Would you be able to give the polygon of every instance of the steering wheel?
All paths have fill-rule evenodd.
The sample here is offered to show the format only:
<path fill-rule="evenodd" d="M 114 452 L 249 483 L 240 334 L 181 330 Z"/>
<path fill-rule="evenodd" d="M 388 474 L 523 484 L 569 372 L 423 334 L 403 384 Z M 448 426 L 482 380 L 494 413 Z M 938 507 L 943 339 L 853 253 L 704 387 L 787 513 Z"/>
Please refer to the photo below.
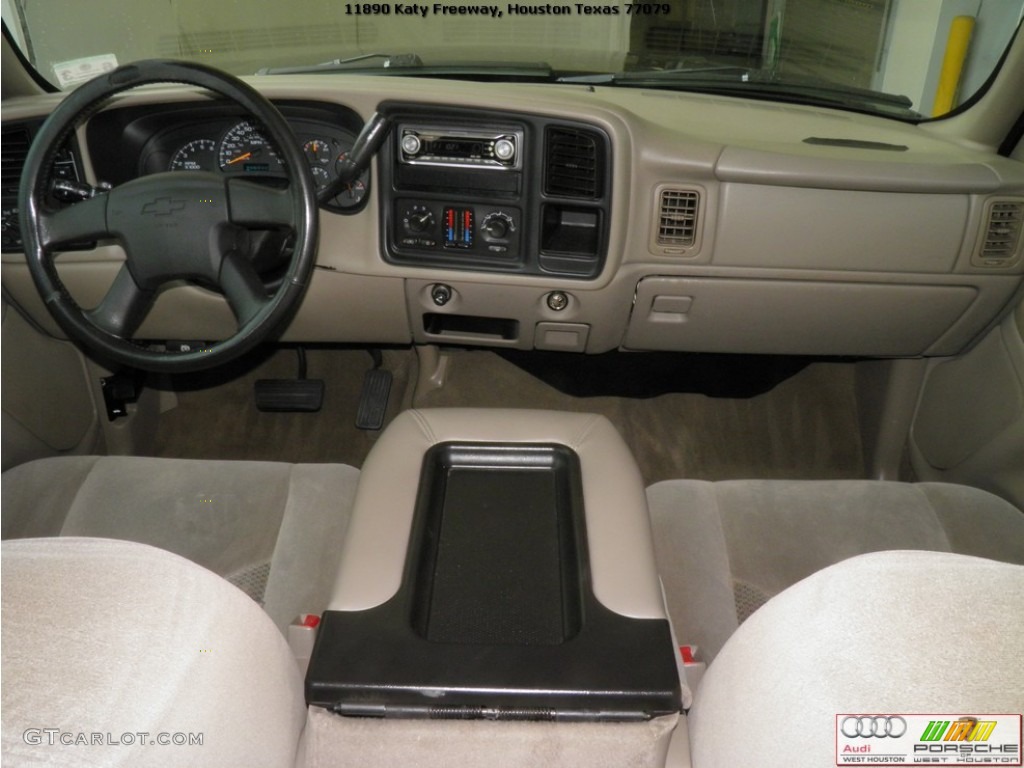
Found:
<path fill-rule="evenodd" d="M 282 325 L 299 304 L 314 267 L 318 233 L 318 212 L 315 186 L 303 154 L 286 120 L 264 96 L 233 76 L 200 64 L 150 59 L 121 67 L 85 83 L 69 95 L 45 121 L 27 156 L 19 191 L 22 235 L 28 268 L 47 308 L 69 337 L 111 361 L 154 372 L 187 372 L 213 367 L 247 352 Z M 144 176 L 62 209 L 50 205 L 50 172 L 56 154 L 74 129 L 121 91 L 152 83 L 181 83 L 199 86 L 238 103 L 264 127 L 279 154 L 288 178 L 288 189 L 278 189 L 209 172 L 177 171 Z M 182 279 L 222 291 L 235 317 L 238 330 L 206 350 L 176 352 L 152 349 L 131 340 L 150 310 L 162 285 Z M 62 243 L 113 237 L 123 248 L 127 258 L 98 307 L 84 311 L 73 299 L 56 272 L 54 254 Z M 248 257 L 249 228 L 290 230 L 293 234 L 292 254 L 279 288 L 270 296 Z"/>

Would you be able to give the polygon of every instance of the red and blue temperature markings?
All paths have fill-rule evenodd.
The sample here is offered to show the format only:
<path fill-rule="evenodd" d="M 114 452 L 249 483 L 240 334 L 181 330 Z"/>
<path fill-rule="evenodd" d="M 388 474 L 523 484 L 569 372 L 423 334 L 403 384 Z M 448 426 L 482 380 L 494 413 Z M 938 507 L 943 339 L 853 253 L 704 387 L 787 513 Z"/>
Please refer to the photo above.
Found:
<path fill-rule="evenodd" d="M 473 212 L 471 208 L 459 209 L 448 207 L 444 211 L 444 243 L 445 247 L 471 248 L 473 244 Z"/>

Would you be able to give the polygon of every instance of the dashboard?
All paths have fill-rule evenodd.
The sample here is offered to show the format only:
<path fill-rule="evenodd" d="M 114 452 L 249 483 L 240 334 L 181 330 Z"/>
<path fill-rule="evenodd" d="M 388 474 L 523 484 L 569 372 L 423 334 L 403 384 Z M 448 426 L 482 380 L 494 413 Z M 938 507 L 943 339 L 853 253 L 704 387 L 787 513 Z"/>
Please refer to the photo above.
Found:
<path fill-rule="evenodd" d="M 377 111 L 389 115 L 390 130 L 370 169 L 321 208 L 318 265 L 303 304 L 283 339 L 310 342 L 437 343 L 596 353 L 617 349 L 890 357 L 957 354 L 992 325 L 1020 293 L 1024 271 L 1024 164 L 911 124 L 815 107 L 791 106 L 706 95 L 577 85 L 501 84 L 354 76 L 284 75 L 251 80 L 282 109 L 321 189 L 332 181 L 366 121 Z M 238 110 L 183 86 L 159 86 L 128 93 L 88 120 L 59 158 L 60 172 L 115 185 L 151 173 L 200 170 L 277 185 L 285 183 L 278 153 L 256 125 Z M 54 332 L 17 251 L 11 193 L 19 171 L 9 136 L 32 133 L 58 96 L 4 103 L 4 286 L 12 298 Z M 163 292 L 139 334 L 144 338 L 217 340 L 233 331 L 233 319 L 220 296 L 196 285 L 173 285 Z M 116 243 L 96 243 L 59 257 L 62 279 L 83 306 L 99 300 L 124 257 Z"/>

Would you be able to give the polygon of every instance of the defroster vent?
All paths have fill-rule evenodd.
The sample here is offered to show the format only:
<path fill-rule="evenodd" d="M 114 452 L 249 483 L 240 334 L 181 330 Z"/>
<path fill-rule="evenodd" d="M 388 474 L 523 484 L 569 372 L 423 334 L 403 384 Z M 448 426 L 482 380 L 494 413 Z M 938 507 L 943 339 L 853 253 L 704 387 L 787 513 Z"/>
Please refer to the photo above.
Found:
<path fill-rule="evenodd" d="M 548 196 L 592 200 L 602 196 L 602 173 L 603 153 L 599 137 L 591 132 L 560 126 L 547 128 L 545 135 L 545 166 L 544 189 Z"/>

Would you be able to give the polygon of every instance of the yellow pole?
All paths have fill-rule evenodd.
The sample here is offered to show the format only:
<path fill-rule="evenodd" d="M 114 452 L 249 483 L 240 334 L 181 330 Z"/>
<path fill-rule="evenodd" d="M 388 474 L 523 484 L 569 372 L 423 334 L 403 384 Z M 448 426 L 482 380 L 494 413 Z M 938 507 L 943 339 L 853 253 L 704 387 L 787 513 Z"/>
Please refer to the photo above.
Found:
<path fill-rule="evenodd" d="M 933 116 L 939 116 L 948 112 L 954 108 L 964 65 L 968 51 L 971 37 L 975 24 L 975 18 L 970 16 L 956 16 L 951 24 L 938 85 L 933 107 Z"/>

